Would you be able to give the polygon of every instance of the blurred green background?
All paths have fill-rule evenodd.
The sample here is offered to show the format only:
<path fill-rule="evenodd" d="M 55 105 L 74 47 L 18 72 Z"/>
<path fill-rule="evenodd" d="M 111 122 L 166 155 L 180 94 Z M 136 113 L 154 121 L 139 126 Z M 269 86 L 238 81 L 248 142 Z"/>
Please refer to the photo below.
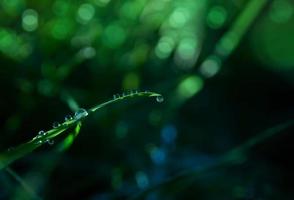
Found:
<path fill-rule="evenodd" d="M 34 199 L 36 195 L 43 199 L 88 199 L 93 200 L 126 199 L 141 194 L 140 198 L 149 200 L 164 199 L 259 199 L 293 199 L 293 181 L 294 177 L 292 160 L 293 144 L 293 127 L 285 129 L 272 137 L 261 141 L 236 157 L 237 162 L 233 164 L 219 165 L 219 157 L 257 135 L 262 131 L 293 119 L 294 115 L 294 4 L 292 0 L 229 0 L 95 0 L 81 1 L 59 0 L 50 1 L 14 0 L 0 0 L 0 87 L 1 91 L 0 110 L 0 150 L 4 151 L 32 138 L 41 130 L 49 130 L 53 121 L 62 121 L 65 115 L 73 112 L 77 106 L 87 108 L 112 98 L 113 94 L 134 90 L 150 90 L 163 94 L 165 101 L 159 104 L 153 99 L 140 98 L 115 104 L 101 110 L 84 122 L 80 134 L 69 150 L 63 153 L 54 153 L 54 146 L 46 145 L 14 163 L 10 166 L 22 181 L 17 180 L 5 171 L 0 171 L 0 199 Z M 186 172 L 187 176 L 175 177 Z"/>

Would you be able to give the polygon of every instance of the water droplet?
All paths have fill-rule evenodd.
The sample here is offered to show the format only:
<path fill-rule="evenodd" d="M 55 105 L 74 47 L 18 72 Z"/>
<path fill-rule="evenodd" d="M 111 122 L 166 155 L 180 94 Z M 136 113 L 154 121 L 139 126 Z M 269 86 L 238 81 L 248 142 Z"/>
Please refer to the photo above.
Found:
<path fill-rule="evenodd" d="M 48 133 L 42 130 L 38 132 L 38 134 L 37 138 L 39 138 L 46 135 Z"/>
<path fill-rule="evenodd" d="M 38 132 L 38 135 L 43 135 L 45 132 L 42 130 Z"/>
<path fill-rule="evenodd" d="M 61 125 L 60 124 L 59 122 L 54 122 L 52 126 L 54 127 L 52 128 L 57 128 Z"/>
<path fill-rule="evenodd" d="M 88 114 L 88 112 L 84 109 L 82 108 L 78 110 L 75 114 L 74 118 L 77 120 L 78 120 L 87 116 Z"/>
<path fill-rule="evenodd" d="M 65 117 L 65 121 L 69 121 L 73 119 L 71 115 L 66 115 Z"/>
<path fill-rule="evenodd" d="M 33 138 L 33 140 L 40 139 L 42 136 L 42 134 L 39 134 Z"/>
<path fill-rule="evenodd" d="M 162 95 L 158 96 L 157 95 L 156 100 L 157 102 L 161 103 L 165 100 L 164 99 Z"/>
<path fill-rule="evenodd" d="M 35 142 L 36 145 L 44 143 L 41 141 L 43 140 L 39 140 Z"/>
<path fill-rule="evenodd" d="M 54 140 L 46 139 L 48 140 L 44 141 L 50 145 L 53 145 L 54 144 Z"/>

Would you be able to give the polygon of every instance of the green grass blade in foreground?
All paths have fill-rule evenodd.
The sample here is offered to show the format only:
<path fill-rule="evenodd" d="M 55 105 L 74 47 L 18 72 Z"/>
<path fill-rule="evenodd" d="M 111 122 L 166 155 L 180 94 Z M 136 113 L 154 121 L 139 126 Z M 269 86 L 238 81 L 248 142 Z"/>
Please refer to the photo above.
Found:
<path fill-rule="evenodd" d="M 45 132 L 42 132 L 35 137 L 29 141 L 18 146 L 14 148 L 10 148 L 10 149 L 4 152 L 0 153 L 0 170 L 4 168 L 16 160 L 30 153 L 37 148 L 48 142 L 48 143 L 56 137 L 73 127 L 76 126 L 74 132 L 66 137 L 63 143 L 63 148 L 61 143 L 60 149 L 67 149 L 72 143 L 74 139 L 78 134 L 80 130 L 81 122 L 83 120 L 88 116 L 88 113 L 92 113 L 110 104 L 136 97 L 155 97 L 158 102 L 164 101 L 162 95 L 154 92 L 147 91 L 141 92 L 136 91 L 134 92 L 130 92 L 127 94 L 118 95 L 114 95 L 114 99 L 107 101 L 92 108 L 87 111 L 85 109 L 81 109 L 75 113 L 75 116 L 71 119 L 67 120 L 61 124 L 57 127 Z"/>

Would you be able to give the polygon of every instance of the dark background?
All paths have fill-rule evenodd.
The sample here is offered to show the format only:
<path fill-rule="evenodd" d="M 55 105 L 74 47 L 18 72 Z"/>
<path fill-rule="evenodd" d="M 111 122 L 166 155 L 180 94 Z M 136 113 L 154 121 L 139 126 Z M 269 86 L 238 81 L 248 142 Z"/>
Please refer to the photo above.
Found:
<path fill-rule="evenodd" d="M 1 91 L 0 110 L 0 150 L 4 151 L 32 138 L 41 130 L 49 130 L 53 121 L 62 121 L 65 115 L 73 112 L 72 101 L 82 107 L 88 108 L 111 99 L 113 94 L 135 89 L 155 91 L 164 95 L 165 101 L 159 104 L 153 98 L 136 98 L 114 104 L 100 110 L 85 120 L 80 133 L 69 150 L 62 153 L 53 153 L 54 146 L 44 145 L 32 153 L 16 161 L 10 167 L 35 194 L 30 193 L 18 181 L 5 171 L 0 171 L 0 199 L 34 199 L 34 194 L 43 199 L 126 199 L 141 194 L 140 198 L 149 200 L 162 199 L 293 199 L 293 126 L 289 126 L 265 139 L 258 139 L 263 131 L 292 120 L 294 115 L 293 71 L 294 67 L 294 3 L 289 0 L 268 1 L 252 23 L 237 47 L 228 57 L 216 57 L 223 62 L 217 62 L 217 71 L 207 76 L 201 68 L 226 32 L 230 30 L 241 12 L 251 13 L 246 6 L 248 1 L 239 0 L 225 1 L 189 1 L 163 0 L 109 1 L 105 0 L 73 1 L 62 0 L 48 1 L 2 0 L 0 4 L 0 87 Z M 219 158 L 253 138 L 260 142 L 244 149 L 232 162 L 221 164 Z"/>

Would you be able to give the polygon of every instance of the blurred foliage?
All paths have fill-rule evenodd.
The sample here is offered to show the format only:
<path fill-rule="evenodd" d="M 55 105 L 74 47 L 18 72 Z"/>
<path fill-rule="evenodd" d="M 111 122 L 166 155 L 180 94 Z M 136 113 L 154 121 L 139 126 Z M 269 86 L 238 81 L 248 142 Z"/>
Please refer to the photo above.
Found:
<path fill-rule="evenodd" d="M 99 0 L 76 1 L 64 0 L 44 1 L 20 0 L 1 0 L 0 6 L 0 87 L 2 94 L 0 105 L 0 150 L 4 151 L 32 138 L 41 130 L 49 130 L 52 121 L 62 121 L 65 115 L 75 111 L 79 107 L 87 107 L 109 99 L 112 95 L 130 90 L 151 90 L 164 94 L 165 100 L 161 105 L 148 99 L 132 100 L 103 108 L 84 123 L 80 133 L 70 148 L 64 153 L 56 153 L 51 146 L 45 146 L 12 164 L 6 171 L 0 171 L 0 199 L 33 199 L 39 197 L 43 199 L 126 199 L 132 197 L 149 199 L 293 199 L 292 181 L 294 177 L 290 154 L 293 150 L 293 127 L 289 125 L 283 129 L 278 129 L 269 137 L 262 137 L 257 133 L 293 119 L 294 107 L 293 81 L 294 77 L 294 3 L 290 0 L 234 0 L 230 1 L 218 0 L 135 0 L 131 1 Z M 227 163 L 219 162 L 223 155 L 242 144 L 259 139 L 242 152 L 233 155 L 234 162 Z"/>

